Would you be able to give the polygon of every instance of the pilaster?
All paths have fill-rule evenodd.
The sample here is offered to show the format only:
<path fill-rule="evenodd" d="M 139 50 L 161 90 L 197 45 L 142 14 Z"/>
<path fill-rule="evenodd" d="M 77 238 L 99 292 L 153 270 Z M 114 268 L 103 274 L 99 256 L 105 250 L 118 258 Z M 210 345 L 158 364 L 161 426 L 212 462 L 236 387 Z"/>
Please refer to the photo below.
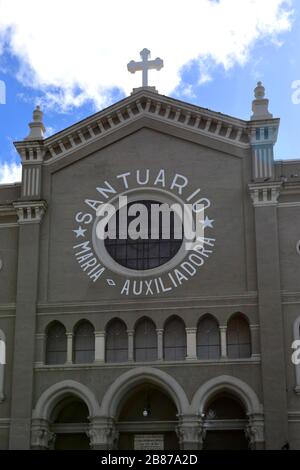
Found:
<path fill-rule="evenodd" d="M 32 405 L 33 365 L 35 358 L 35 345 L 36 309 L 38 282 L 40 225 L 45 208 L 44 202 L 34 203 L 22 202 L 14 204 L 17 210 L 19 225 L 18 268 L 16 305 L 15 335 L 13 369 L 10 438 L 10 449 L 29 449 L 30 443 L 30 428 Z"/>
<path fill-rule="evenodd" d="M 14 143 L 16 148 L 22 160 L 22 177 L 21 196 L 19 201 L 13 204 L 18 217 L 19 231 L 16 309 L 14 351 L 12 381 L 11 412 L 11 420 L 9 444 L 9 449 L 30 449 L 30 443 L 33 379 L 33 366 L 35 359 L 36 308 L 38 288 L 39 257 L 40 243 L 40 225 L 47 207 L 45 201 L 41 200 L 42 194 L 42 169 L 44 154 L 43 134 L 45 130 L 42 120 L 43 114 L 38 106 L 33 112 L 33 121 L 29 124 L 30 132 L 27 138 L 21 142 Z M 43 428 L 39 433 L 35 435 L 36 442 L 42 441 L 46 432 Z"/>
<path fill-rule="evenodd" d="M 281 286 L 277 210 L 278 198 L 280 193 L 281 183 L 249 184 L 250 193 L 253 201 L 255 216 L 256 248 L 257 275 L 259 306 L 262 379 L 264 403 L 266 442 L 266 449 L 281 449 L 288 439 L 287 405 L 286 388 L 285 351 L 283 333 L 283 322 L 281 300 Z"/>

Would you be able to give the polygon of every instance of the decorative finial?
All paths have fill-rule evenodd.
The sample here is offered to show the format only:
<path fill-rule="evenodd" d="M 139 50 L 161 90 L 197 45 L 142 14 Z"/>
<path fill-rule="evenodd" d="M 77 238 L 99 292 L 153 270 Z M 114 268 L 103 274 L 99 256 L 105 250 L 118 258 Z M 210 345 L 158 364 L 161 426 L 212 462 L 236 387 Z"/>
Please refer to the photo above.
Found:
<path fill-rule="evenodd" d="M 164 65 L 163 60 L 157 57 L 155 60 L 149 60 L 151 52 L 145 48 L 139 53 L 143 61 L 138 62 L 132 61 L 128 63 L 127 67 L 129 72 L 134 73 L 138 71 L 142 71 L 142 87 L 150 88 L 148 84 L 148 72 L 150 69 L 154 69 L 158 71 L 162 69 Z"/>
<path fill-rule="evenodd" d="M 265 98 L 265 88 L 262 83 L 263 82 L 259 81 L 254 91 L 255 100 L 253 100 L 252 106 L 253 114 L 251 118 L 251 120 L 262 120 L 269 119 L 273 118 L 273 115 L 269 112 L 268 108 L 269 104 L 269 100 Z"/>
<path fill-rule="evenodd" d="M 255 98 L 258 99 L 256 100 L 263 99 L 265 96 L 265 89 L 261 81 L 260 80 L 257 84 L 257 86 L 254 91 Z"/>
<path fill-rule="evenodd" d="M 43 122 L 43 113 L 41 110 L 39 105 L 37 105 L 33 112 L 33 122 L 29 123 L 30 131 L 29 135 L 24 139 L 26 140 L 41 140 L 44 138 L 45 128 Z"/>

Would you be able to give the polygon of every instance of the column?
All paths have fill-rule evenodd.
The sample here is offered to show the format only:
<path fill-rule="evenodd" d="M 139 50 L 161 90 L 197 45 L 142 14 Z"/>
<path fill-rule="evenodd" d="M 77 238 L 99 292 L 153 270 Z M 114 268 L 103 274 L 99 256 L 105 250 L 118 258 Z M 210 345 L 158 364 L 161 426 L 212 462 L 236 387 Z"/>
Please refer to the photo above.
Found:
<path fill-rule="evenodd" d="M 245 432 L 250 444 L 250 449 L 255 450 L 264 450 L 265 448 L 264 422 L 263 414 L 253 414 L 249 416 L 249 423 L 246 428 Z"/>
<path fill-rule="evenodd" d="M 186 359 L 189 360 L 197 360 L 197 351 L 196 344 L 197 328 L 186 328 L 187 346 L 187 355 Z"/>
<path fill-rule="evenodd" d="M 157 357 L 158 361 L 162 361 L 163 359 L 163 336 L 164 330 L 162 329 L 158 329 L 156 330 L 157 334 Z"/>
<path fill-rule="evenodd" d="M 128 362 L 133 362 L 134 360 L 134 330 L 127 330 L 128 336 Z"/>
<path fill-rule="evenodd" d="M 114 421 L 108 417 L 95 417 L 91 419 L 91 423 L 89 429 L 87 433 L 90 439 L 90 443 L 91 449 L 96 450 L 115 450 L 117 446 L 118 437 L 118 433 L 115 427 Z"/>
<path fill-rule="evenodd" d="M 104 363 L 105 361 L 105 331 L 101 331 L 99 332 L 95 332 L 95 362 L 100 363 Z"/>
<path fill-rule="evenodd" d="M 221 326 L 219 327 L 220 331 L 221 349 L 221 358 L 227 359 L 227 326 Z"/>
<path fill-rule="evenodd" d="M 179 439 L 180 449 L 183 450 L 199 450 L 202 448 L 203 440 L 203 428 L 201 419 L 196 415 L 185 415 L 180 418 L 180 421 L 176 431 Z"/>
<path fill-rule="evenodd" d="M 42 365 L 45 364 L 45 350 L 46 334 L 44 333 L 40 333 L 36 334 L 36 347 L 35 358 L 36 364 Z"/>
<path fill-rule="evenodd" d="M 260 359 L 260 329 L 259 325 L 250 325 L 251 337 L 252 359 Z"/>
<path fill-rule="evenodd" d="M 31 434 L 31 450 L 48 450 L 53 449 L 55 443 L 55 439 L 56 435 L 49 430 L 49 424 L 48 420 L 42 419 L 32 419 Z"/>
<path fill-rule="evenodd" d="M 66 363 L 68 364 L 72 364 L 73 362 L 73 334 L 72 332 L 68 332 L 66 333 L 67 339 L 67 359 Z"/>
<path fill-rule="evenodd" d="M 13 366 L 11 396 L 11 420 L 9 444 L 9 449 L 30 449 L 31 416 L 32 412 L 33 368 L 35 357 L 36 304 L 37 298 L 39 258 L 40 224 L 46 206 L 42 201 L 32 202 L 16 202 L 14 206 L 18 213 L 19 231 L 16 311 Z"/>
<path fill-rule="evenodd" d="M 269 183 L 258 183 L 249 185 L 250 191 L 254 206 L 255 218 L 256 244 L 257 278 L 258 288 L 260 333 L 262 381 L 265 425 L 266 449 L 281 449 L 288 439 L 287 405 L 285 355 L 283 317 L 281 299 L 281 287 L 278 230 L 277 212 L 278 198 L 280 193 L 281 183 L 271 182 Z"/>

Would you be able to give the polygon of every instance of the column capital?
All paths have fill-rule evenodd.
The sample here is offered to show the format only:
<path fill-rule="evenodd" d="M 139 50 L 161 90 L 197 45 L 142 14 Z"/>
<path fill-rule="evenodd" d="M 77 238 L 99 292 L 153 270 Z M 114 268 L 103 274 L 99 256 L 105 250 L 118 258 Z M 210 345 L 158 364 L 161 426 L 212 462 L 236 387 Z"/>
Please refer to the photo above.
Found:
<path fill-rule="evenodd" d="M 254 207 L 274 206 L 278 206 L 278 200 L 282 186 L 282 182 L 265 182 L 263 183 L 259 183 L 249 184 L 250 195 L 252 199 Z"/>
<path fill-rule="evenodd" d="M 47 208 L 47 203 L 44 201 L 23 201 L 19 202 L 12 203 L 17 213 L 19 225 L 36 223 L 40 224 L 45 213 Z"/>
<path fill-rule="evenodd" d="M 67 338 L 71 338 L 69 339 L 73 338 L 74 334 L 73 332 L 66 332 L 66 334 Z"/>
<path fill-rule="evenodd" d="M 91 448 L 101 450 L 112 450 L 115 448 L 118 437 L 118 433 L 115 427 L 114 421 L 110 418 L 100 418 L 95 417 L 91 421 L 87 434 L 90 439 L 90 444 Z"/>
<path fill-rule="evenodd" d="M 55 441 L 56 435 L 50 431 L 49 426 L 49 422 L 44 419 L 33 419 L 31 429 L 31 449 L 44 450 L 48 450 L 53 448 Z"/>
<path fill-rule="evenodd" d="M 204 437 L 205 439 L 205 432 L 202 420 L 199 416 L 195 415 L 189 415 L 185 416 L 181 416 L 176 431 L 179 439 L 180 445 L 181 450 L 198 450 L 202 448 Z"/>
<path fill-rule="evenodd" d="M 32 164 L 39 164 L 43 163 L 46 151 L 45 150 L 44 143 L 41 139 L 40 141 L 26 141 L 18 142 L 14 143 L 15 146 L 21 158 L 23 165 Z"/>
<path fill-rule="evenodd" d="M 222 331 L 226 332 L 228 327 L 227 325 L 219 325 L 219 330 Z"/>
<path fill-rule="evenodd" d="M 135 331 L 134 329 L 129 329 L 128 328 L 127 333 L 129 336 L 133 336 Z"/>
<path fill-rule="evenodd" d="M 39 340 L 44 340 L 46 337 L 47 336 L 46 333 L 36 333 L 36 339 Z"/>
<path fill-rule="evenodd" d="M 100 338 L 104 338 L 106 335 L 106 331 L 96 331 L 94 332 L 95 336 L 95 337 Z"/>
<path fill-rule="evenodd" d="M 254 414 L 249 416 L 249 423 L 245 430 L 246 437 L 249 439 L 251 449 L 255 449 L 259 443 L 260 444 L 261 444 L 265 442 L 264 428 L 264 420 L 262 415 L 258 414 Z"/>
<path fill-rule="evenodd" d="M 197 333 L 198 328 L 196 327 L 187 327 L 186 329 L 185 327 L 187 334 L 193 334 Z"/>

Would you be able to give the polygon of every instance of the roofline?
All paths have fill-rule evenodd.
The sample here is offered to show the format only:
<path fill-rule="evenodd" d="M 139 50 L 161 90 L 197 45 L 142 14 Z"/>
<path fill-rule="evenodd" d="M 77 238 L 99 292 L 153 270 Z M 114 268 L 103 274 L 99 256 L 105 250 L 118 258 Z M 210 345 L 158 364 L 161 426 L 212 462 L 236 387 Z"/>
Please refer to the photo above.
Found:
<path fill-rule="evenodd" d="M 275 165 L 278 164 L 300 164 L 300 156 L 299 159 L 286 159 L 282 160 L 282 159 L 279 160 L 275 159 Z"/>
<path fill-rule="evenodd" d="M 139 90 L 111 105 L 67 127 L 39 142 L 40 144 L 42 141 L 45 146 L 50 145 L 64 136 L 71 133 L 81 127 L 86 126 L 93 122 L 97 119 L 114 112 L 132 101 L 143 97 L 165 101 L 165 104 L 182 106 L 192 112 L 205 114 L 213 119 L 219 120 L 223 119 L 233 125 L 244 128 L 254 125 L 261 121 L 245 120 L 241 119 L 219 112 L 215 111 L 171 97 L 163 95 L 145 88 L 140 88 Z M 264 123 L 271 122 L 276 123 L 281 120 L 278 118 L 263 120 Z M 24 140 L 20 141 L 15 141 L 14 144 L 24 144 Z"/>
<path fill-rule="evenodd" d="M 5 188 L 7 188 L 18 187 L 22 185 L 22 182 L 20 181 L 19 181 L 12 183 L 8 183 L 0 184 L 0 189 Z"/>

